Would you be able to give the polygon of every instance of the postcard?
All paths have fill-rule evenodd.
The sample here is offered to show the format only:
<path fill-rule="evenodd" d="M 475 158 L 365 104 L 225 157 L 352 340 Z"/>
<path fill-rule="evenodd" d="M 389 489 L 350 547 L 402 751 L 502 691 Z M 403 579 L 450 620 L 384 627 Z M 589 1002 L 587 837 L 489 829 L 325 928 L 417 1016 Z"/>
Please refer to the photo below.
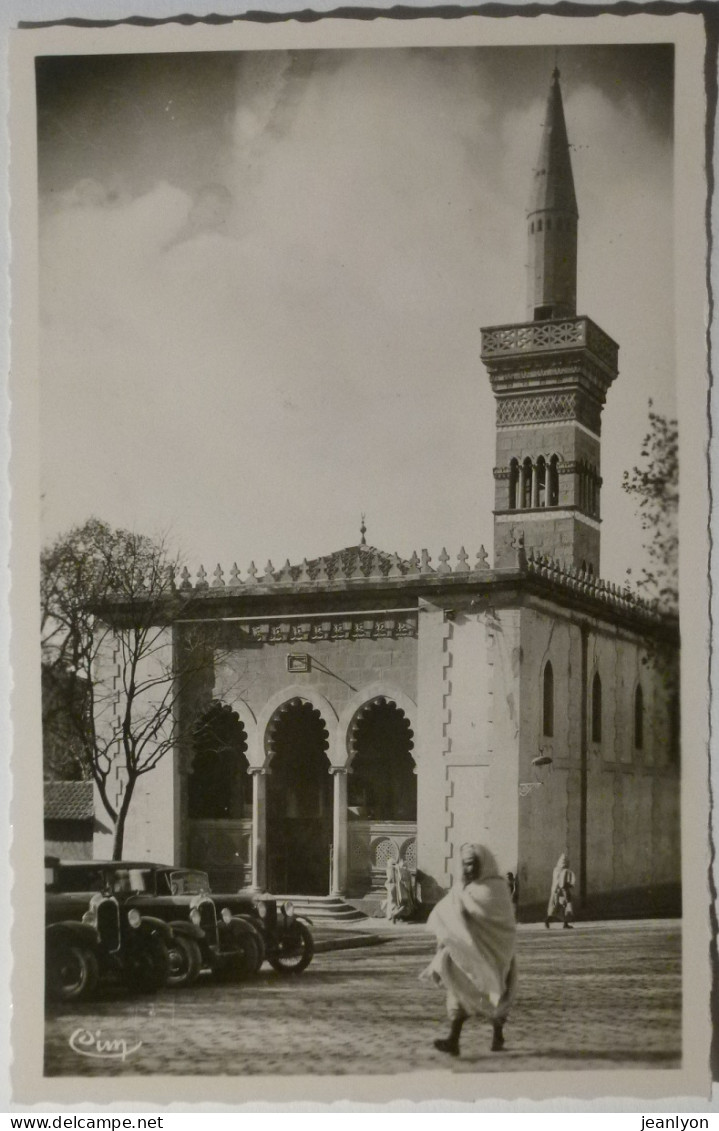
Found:
<path fill-rule="evenodd" d="M 10 36 L 11 326 L 13 1101 L 16 1105 L 278 1103 L 629 1097 L 631 1102 L 709 1093 L 709 885 L 707 177 L 704 21 L 697 13 L 532 17 L 512 14 L 214 22 L 17 27 Z"/>

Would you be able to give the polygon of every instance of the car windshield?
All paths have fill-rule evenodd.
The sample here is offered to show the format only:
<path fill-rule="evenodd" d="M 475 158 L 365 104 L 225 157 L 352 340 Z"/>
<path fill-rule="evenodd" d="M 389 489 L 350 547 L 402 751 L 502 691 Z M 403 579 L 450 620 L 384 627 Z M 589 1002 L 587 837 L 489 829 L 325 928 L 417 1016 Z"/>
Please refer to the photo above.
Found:
<path fill-rule="evenodd" d="M 185 895 L 206 894 L 210 893 L 209 877 L 206 872 L 190 870 L 172 871 L 169 875 L 171 894 L 176 895 Z"/>
<path fill-rule="evenodd" d="M 153 872 L 149 869 L 129 868 L 115 870 L 112 874 L 112 889 L 115 894 L 128 894 L 147 893 L 154 894 Z"/>

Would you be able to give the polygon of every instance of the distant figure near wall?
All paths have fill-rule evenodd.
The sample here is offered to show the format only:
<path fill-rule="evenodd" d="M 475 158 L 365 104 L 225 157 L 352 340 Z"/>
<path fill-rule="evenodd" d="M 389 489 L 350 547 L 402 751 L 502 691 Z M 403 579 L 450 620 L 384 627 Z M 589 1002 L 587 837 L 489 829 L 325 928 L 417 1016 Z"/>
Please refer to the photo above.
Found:
<path fill-rule="evenodd" d="M 565 929 L 571 928 L 574 917 L 573 900 L 573 889 L 576 882 L 575 874 L 570 870 L 568 856 L 562 852 L 553 872 L 550 896 L 544 925 L 549 929 L 552 918 L 561 919 Z"/>
<path fill-rule="evenodd" d="M 405 862 L 397 863 L 389 861 L 386 867 L 385 889 L 387 894 L 383 906 L 386 918 L 393 922 L 402 919 L 410 918 L 416 907 L 412 877 L 408 867 Z"/>

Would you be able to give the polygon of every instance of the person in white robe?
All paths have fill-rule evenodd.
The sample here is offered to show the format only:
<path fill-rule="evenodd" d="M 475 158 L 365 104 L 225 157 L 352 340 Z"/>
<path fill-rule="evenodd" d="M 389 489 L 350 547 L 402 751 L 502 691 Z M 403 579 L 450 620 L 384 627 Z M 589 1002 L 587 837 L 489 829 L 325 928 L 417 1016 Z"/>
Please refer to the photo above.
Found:
<path fill-rule="evenodd" d="M 437 938 L 438 948 L 433 960 L 420 977 L 444 987 L 447 995 L 447 1012 L 450 1022 L 450 1035 L 434 1041 L 436 1049 L 454 1056 L 459 1055 L 460 1037 L 464 1021 L 472 1015 L 490 1021 L 493 1030 L 491 1051 L 500 1051 L 504 1046 L 503 1028 L 516 992 L 516 919 L 506 878 L 500 871 L 492 854 L 484 845 L 466 844 L 461 847 L 460 876 L 448 893 L 434 908 L 428 920 L 428 926 Z"/>
<path fill-rule="evenodd" d="M 386 879 L 385 883 L 386 899 L 382 905 L 386 918 L 393 922 L 403 919 L 408 919 L 413 915 L 416 906 L 413 879 L 407 864 L 403 861 L 399 863 L 388 861 L 386 868 Z"/>
<path fill-rule="evenodd" d="M 553 871 L 550 894 L 545 921 L 545 927 L 549 929 L 552 918 L 561 918 L 565 929 L 571 928 L 574 917 L 573 898 L 573 891 L 576 881 L 575 874 L 569 867 L 569 861 L 566 853 L 562 853 Z"/>

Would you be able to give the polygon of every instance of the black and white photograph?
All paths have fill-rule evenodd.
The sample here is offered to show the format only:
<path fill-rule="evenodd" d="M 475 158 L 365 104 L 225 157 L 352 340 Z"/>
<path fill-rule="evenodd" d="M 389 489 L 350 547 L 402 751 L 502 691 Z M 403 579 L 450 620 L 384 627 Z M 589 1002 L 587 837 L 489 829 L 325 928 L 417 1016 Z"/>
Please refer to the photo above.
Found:
<path fill-rule="evenodd" d="M 42 1035 L 34 1056 L 46 1095 L 65 1099 L 81 1077 L 83 1096 L 153 1095 L 153 1082 L 208 1100 L 213 1086 L 307 1079 L 359 1080 L 433 1080 L 443 1094 L 517 1095 L 520 1078 L 549 1095 L 559 1072 L 566 1095 L 590 1073 L 595 1092 L 610 1094 L 636 1074 L 642 1094 L 665 1094 L 685 1070 L 708 1075 L 708 807 L 689 793 L 707 779 L 706 643 L 701 632 L 707 564 L 707 377 L 703 319 L 704 105 L 688 96 L 702 88 L 702 49 L 685 55 L 671 19 L 603 34 L 556 17 L 529 38 L 526 19 L 486 35 L 482 19 L 421 43 L 416 28 L 382 42 L 377 27 L 345 46 L 299 34 L 274 41 L 183 35 L 177 46 L 139 29 L 121 49 L 110 31 L 36 39 L 22 78 L 33 99 L 33 135 L 16 159 L 33 203 L 34 237 L 17 227 L 20 264 L 34 260 L 37 285 L 19 285 L 20 316 L 33 319 L 16 411 L 35 428 L 35 464 L 14 439 L 38 552 L 23 582 L 35 603 L 19 633 L 33 636 L 24 702 L 35 704 L 30 743 L 14 727 L 25 795 L 37 797 L 22 876 L 45 903 L 20 983 L 41 986 Z M 700 950 L 689 999 L 687 944 Z M 695 578 L 684 567 L 690 510 Z M 688 1058 L 687 1027 L 701 1050 Z"/>

